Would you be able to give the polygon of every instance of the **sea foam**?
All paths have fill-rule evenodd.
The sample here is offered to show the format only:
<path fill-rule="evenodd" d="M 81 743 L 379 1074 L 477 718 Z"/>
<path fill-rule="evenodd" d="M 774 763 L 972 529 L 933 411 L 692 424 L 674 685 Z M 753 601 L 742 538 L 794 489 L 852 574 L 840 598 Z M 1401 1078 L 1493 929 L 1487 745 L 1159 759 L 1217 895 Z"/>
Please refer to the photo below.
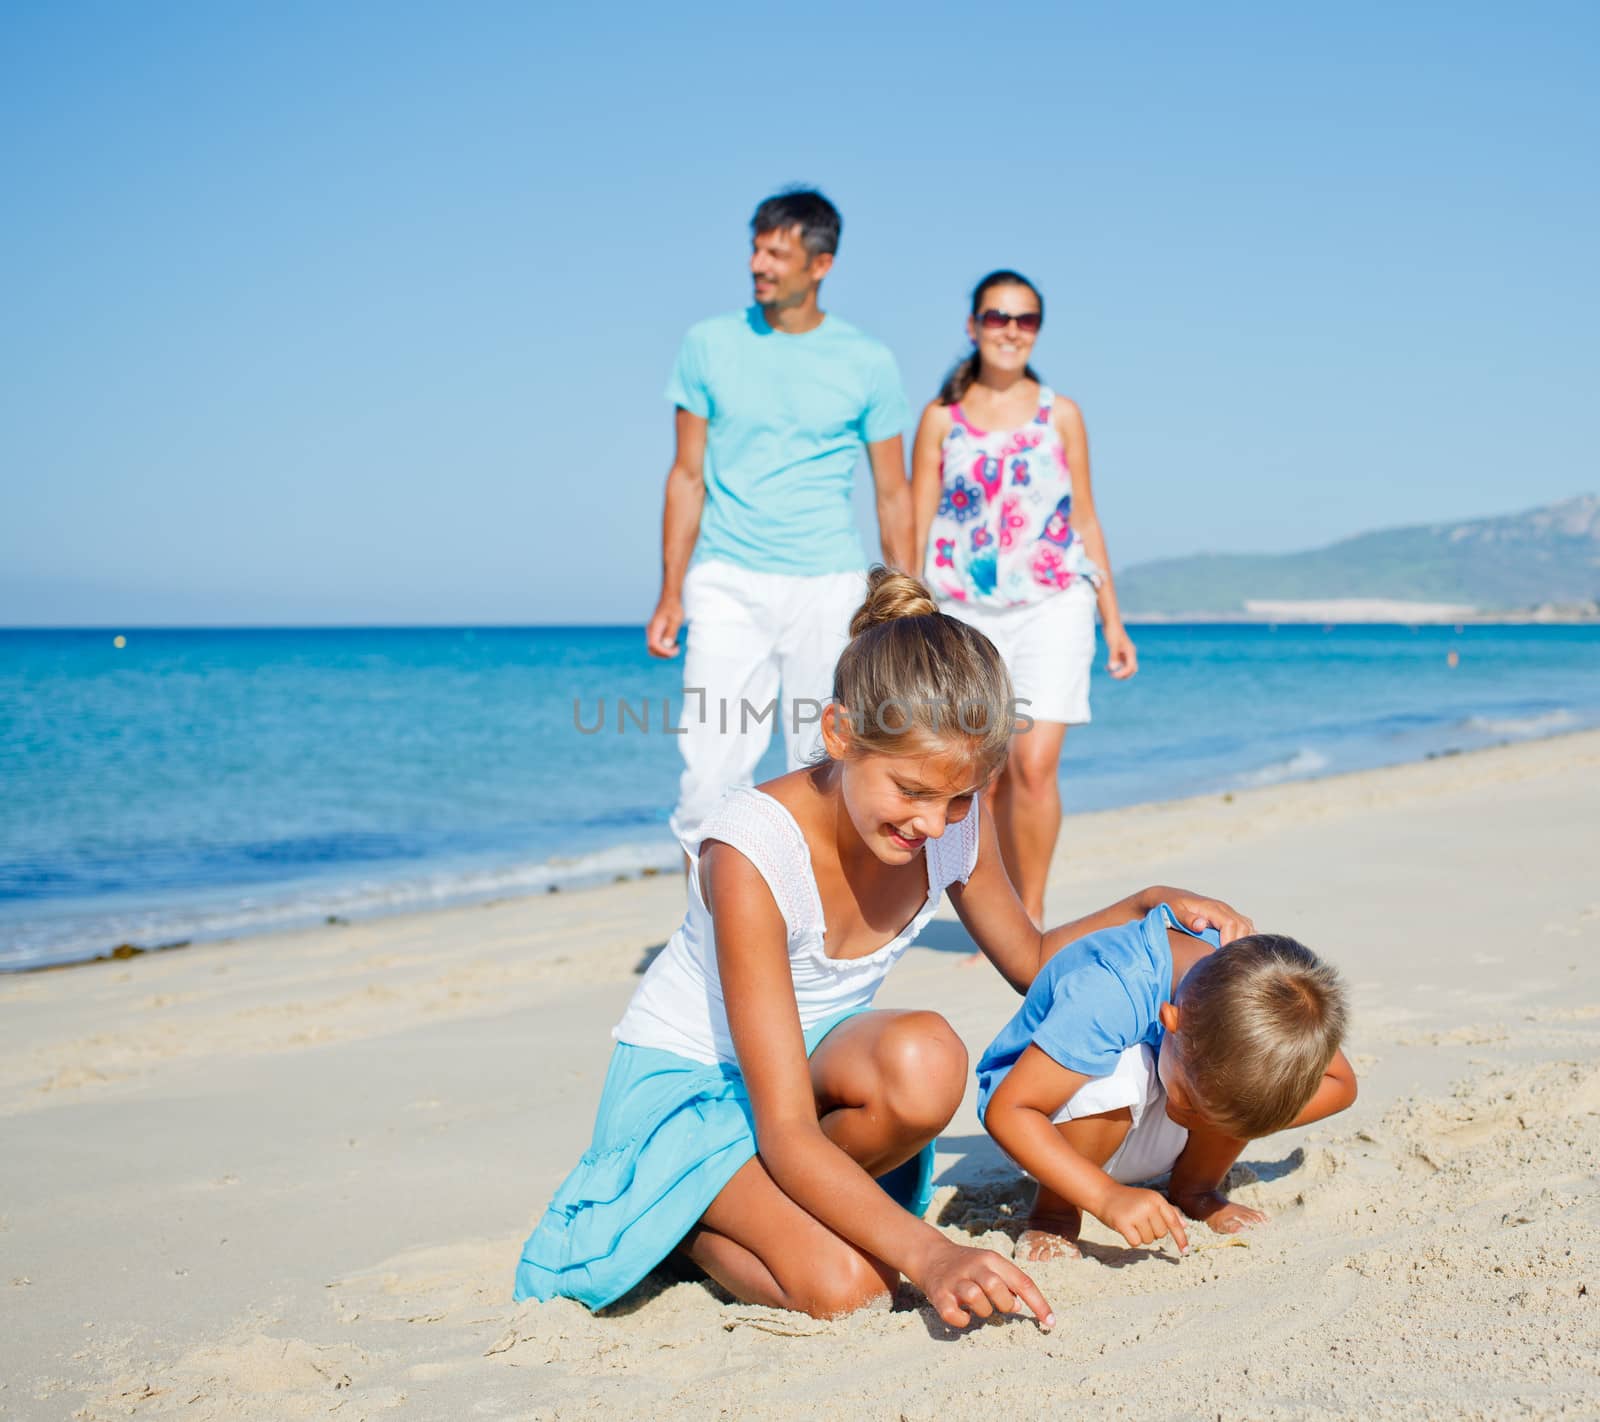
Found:
<path fill-rule="evenodd" d="M 1578 724 L 1577 719 L 1570 710 L 1562 709 L 1520 717 L 1472 716 L 1461 722 L 1462 729 L 1480 734 L 1518 738 L 1531 738 L 1546 735 Z"/>
<path fill-rule="evenodd" d="M 1313 776 L 1329 768 L 1330 762 L 1327 756 L 1311 748 L 1299 748 L 1292 755 L 1240 775 L 1237 783 L 1244 786 L 1263 786 Z"/>

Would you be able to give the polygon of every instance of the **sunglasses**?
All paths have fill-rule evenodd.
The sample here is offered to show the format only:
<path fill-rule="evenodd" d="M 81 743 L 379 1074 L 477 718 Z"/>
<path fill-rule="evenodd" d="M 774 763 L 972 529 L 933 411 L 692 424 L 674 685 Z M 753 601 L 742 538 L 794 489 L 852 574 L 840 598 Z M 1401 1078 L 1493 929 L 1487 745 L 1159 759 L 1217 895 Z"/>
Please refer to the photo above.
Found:
<path fill-rule="evenodd" d="M 976 319 L 985 330 L 999 331 L 1014 322 L 1020 331 L 1027 333 L 1035 333 L 1040 330 L 1042 323 L 1042 314 L 1038 312 L 1028 312 L 1017 314 L 992 308 L 981 311 Z"/>

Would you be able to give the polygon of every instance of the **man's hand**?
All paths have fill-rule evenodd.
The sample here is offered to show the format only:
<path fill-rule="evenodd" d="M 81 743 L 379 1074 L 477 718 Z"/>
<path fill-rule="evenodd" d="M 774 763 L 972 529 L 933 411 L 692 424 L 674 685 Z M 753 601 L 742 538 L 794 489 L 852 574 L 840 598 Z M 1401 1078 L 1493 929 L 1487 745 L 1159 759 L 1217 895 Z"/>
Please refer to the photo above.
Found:
<path fill-rule="evenodd" d="M 669 659 L 679 655 L 678 634 L 684 622 L 684 610 L 681 598 L 662 596 L 647 626 L 647 649 L 652 657 Z"/>
<path fill-rule="evenodd" d="M 685 620 L 681 594 L 698 534 L 705 497 L 703 467 L 708 421 L 680 406 L 675 409 L 675 457 L 666 482 L 663 522 L 661 598 L 646 628 L 647 649 L 653 657 L 669 659 L 678 655 L 677 635 Z"/>
<path fill-rule="evenodd" d="M 866 451 L 876 491 L 876 503 L 882 553 L 885 563 L 892 568 L 913 574 L 917 574 L 911 487 L 906 478 L 902 440 L 898 434 L 891 438 L 867 444 Z"/>

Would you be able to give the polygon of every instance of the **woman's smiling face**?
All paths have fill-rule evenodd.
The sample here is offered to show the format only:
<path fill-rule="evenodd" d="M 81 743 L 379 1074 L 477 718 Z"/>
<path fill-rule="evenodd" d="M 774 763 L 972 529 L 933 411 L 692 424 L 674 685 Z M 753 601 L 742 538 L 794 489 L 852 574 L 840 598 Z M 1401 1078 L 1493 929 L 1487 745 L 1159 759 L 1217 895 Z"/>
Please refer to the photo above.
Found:
<path fill-rule="evenodd" d="M 977 349 L 984 367 L 992 372 L 1021 373 L 1027 366 L 1037 339 L 1037 329 L 1025 332 L 1014 318 L 997 327 L 984 321 L 985 314 L 990 312 L 989 323 L 995 321 L 995 315 L 1040 317 L 1041 309 L 1039 299 L 1028 287 L 1013 283 L 997 283 L 984 290 L 978 303 L 978 314 L 968 318 L 967 330 Z"/>

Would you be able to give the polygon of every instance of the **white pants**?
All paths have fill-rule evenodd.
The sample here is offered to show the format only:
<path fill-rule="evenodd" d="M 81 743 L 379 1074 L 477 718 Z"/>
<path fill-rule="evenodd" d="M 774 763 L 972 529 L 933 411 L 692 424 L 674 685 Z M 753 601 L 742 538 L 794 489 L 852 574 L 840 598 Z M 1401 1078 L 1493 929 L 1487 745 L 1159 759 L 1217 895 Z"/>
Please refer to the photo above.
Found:
<path fill-rule="evenodd" d="M 835 664 L 848 640 L 849 620 L 866 596 L 864 572 L 803 576 L 761 573 L 715 559 L 693 564 L 686 578 L 683 597 L 688 630 L 679 743 L 685 762 L 671 828 L 685 848 L 696 843 L 700 823 L 731 786 L 752 783 L 754 769 L 768 747 L 775 722 L 783 724 L 789 770 L 811 761 L 820 742 L 820 709 L 830 699 Z"/>

